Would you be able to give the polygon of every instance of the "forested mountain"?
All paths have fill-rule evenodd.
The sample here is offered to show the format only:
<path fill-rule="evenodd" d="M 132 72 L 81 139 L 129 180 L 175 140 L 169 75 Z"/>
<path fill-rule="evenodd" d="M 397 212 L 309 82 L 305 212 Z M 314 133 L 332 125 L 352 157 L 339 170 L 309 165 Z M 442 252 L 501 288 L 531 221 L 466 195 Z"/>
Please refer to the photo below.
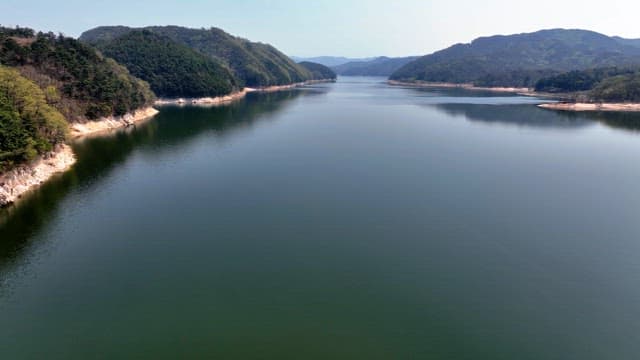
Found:
<path fill-rule="evenodd" d="M 104 116 L 123 115 L 151 103 L 155 99 L 147 83 L 130 75 L 126 69 L 111 59 L 105 58 L 94 49 L 74 39 L 49 33 L 35 33 L 32 29 L 20 28 L 0 28 L 0 172 L 15 164 L 30 160 L 39 154 L 52 150 L 55 145 L 64 141 L 66 136 L 68 121 L 83 121 Z"/>
<path fill-rule="evenodd" d="M 175 26 L 156 26 L 137 29 L 119 26 L 107 26 L 93 29 L 82 34 L 80 40 L 101 48 L 108 47 L 110 42 L 119 41 L 118 38 L 134 30 L 145 30 L 165 37 L 190 48 L 227 66 L 235 77 L 238 86 L 259 87 L 290 84 L 310 80 L 312 76 L 309 72 L 272 46 L 267 44 L 259 43 L 233 36 L 218 28 L 202 29 L 193 29 Z"/>
<path fill-rule="evenodd" d="M 554 29 L 516 35 L 484 37 L 475 40 L 469 44 L 458 44 L 446 49 L 420 58 L 402 67 L 392 74 L 390 78 L 394 80 L 463 83 L 473 83 L 477 85 L 504 86 L 523 86 L 532 87 L 541 78 L 568 71 L 600 67 L 625 66 L 640 64 L 640 47 L 633 46 L 623 41 L 590 31 Z"/>
<path fill-rule="evenodd" d="M 389 76 L 397 70 L 408 63 L 417 59 L 417 55 L 410 57 L 395 58 L 383 57 L 379 57 L 374 59 L 363 61 L 353 61 L 333 67 L 332 68 L 337 74 L 347 76 Z"/>
<path fill-rule="evenodd" d="M 49 33 L 35 33 L 29 29 L 14 29 L 0 28 L 0 64 L 16 68 L 21 75 L 36 83 L 45 92 L 47 102 L 63 114 L 68 121 L 82 121 L 86 119 L 95 119 L 103 116 L 122 115 L 151 103 L 154 97 L 146 83 L 130 75 L 126 68 L 101 55 L 94 49 L 74 39 Z"/>
<path fill-rule="evenodd" d="M 337 77 L 336 73 L 333 70 L 326 66 L 321 64 L 305 61 L 298 64 L 311 73 L 311 77 L 314 79 L 327 80 L 332 79 L 336 79 Z"/>
<path fill-rule="evenodd" d="M 144 30 L 140 31 L 135 30 L 124 34 L 115 41 L 98 42 L 97 45 L 103 54 L 114 59 L 127 67 L 132 74 L 148 82 L 155 93 L 161 97 L 213 97 L 228 94 L 240 88 L 235 78 L 225 64 L 199 53 L 185 45 L 176 42 L 163 35 Z"/>

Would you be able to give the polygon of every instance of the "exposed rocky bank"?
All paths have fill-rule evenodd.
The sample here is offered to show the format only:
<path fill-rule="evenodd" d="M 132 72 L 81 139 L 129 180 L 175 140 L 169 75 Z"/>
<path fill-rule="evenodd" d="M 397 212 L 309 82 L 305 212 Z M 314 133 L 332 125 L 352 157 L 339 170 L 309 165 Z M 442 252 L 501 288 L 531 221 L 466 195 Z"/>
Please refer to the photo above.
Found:
<path fill-rule="evenodd" d="M 21 165 L 5 173 L 0 175 L 0 207 L 8 205 L 14 202 L 27 192 L 42 184 L 55 174 L 68 170 L 76 161 L 75 156 L 70 146 L 66 145 L 60 145 L 57 149 L 40 157 L 31 163 Z"/>

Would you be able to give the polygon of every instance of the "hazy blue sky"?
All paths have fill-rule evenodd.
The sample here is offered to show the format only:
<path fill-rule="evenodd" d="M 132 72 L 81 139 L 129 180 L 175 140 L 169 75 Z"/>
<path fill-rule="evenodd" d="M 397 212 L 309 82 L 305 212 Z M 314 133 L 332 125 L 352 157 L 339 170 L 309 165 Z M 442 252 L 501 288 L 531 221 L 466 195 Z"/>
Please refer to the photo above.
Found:
<path fill-rule="evenodd" d="M 126 25 L 133 26 L 173 24 L 194 27 L 219 27 L 233 34 L 257 41 L 271 43 L 289 55 L 311 56 L 320 55 L 366 56 L 385 55 L 393 56 L 426 54 L 458 42 L 468 42 L 479 36 L 525 32 L 554 27 L 589 29 L 611 35 L 640 38 L 640 26 L 637 20 L 640 8 L 637 1 L 579 1 L 547 0 L 527 1 L 487 0 L 481 1 L 457 0 L 313 0 L 309 1 L 257 0 L 210 1 L 198 0 L 115 0 L 95 2 L 88 0 L 49 1 L 43 0 L 0 0 L 0 24 L 25 26 L 77 36 L 84 30 L 101 25 Z"/>

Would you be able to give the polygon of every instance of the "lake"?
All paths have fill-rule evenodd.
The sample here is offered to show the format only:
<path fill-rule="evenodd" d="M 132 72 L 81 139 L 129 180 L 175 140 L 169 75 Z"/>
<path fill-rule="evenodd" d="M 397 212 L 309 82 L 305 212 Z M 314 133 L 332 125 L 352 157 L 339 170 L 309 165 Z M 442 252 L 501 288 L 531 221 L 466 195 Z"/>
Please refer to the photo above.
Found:
<path fill-rule="evenodd" d="M 97 358 L 390 359 L 636 359 L 640 351 L 640 171 L 640 114 L 564 113 L 536 108 L 537 98 L 456 90 L 413 89 L 387 86 L 381 78 L 342 78 L 336 83 L 315 85 L 291 91 L 249 95 L 246 99 L 224 107 L 163 107 L 155 119 L 109 136 L 74 143 L 78 161 L 71 171 L 56 177 L 15 206 L 0 211 L 0 357 L 4 359 L 44 358 L 77 359 Z"/>

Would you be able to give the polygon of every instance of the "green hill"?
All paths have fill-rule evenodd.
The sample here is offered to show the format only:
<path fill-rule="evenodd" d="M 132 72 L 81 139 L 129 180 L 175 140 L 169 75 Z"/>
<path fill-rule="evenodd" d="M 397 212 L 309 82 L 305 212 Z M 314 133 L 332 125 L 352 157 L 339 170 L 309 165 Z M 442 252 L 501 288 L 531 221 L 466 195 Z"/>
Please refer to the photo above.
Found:
<path fill-rule="evenodd" d="M 299 62 L 300 67 L 301 66 L 311 73 L 312 79 L 323 80 L 333 80 L 337 78 L 336 73 L 330 68 L 324 65 L 317 63 L 307 61 Z"/>
<path fill-rule="evenodd" d="M 259 43 L 233 36 L 218 28 L 202 29 L 193 29 L 175 26 L 153 26 L 141 29 L 163 36 L 200 53 L 227 66 L 235 76 L 238 86 L 261 87 L 291 84 L 312 79 L 312 74 L 272 46 L 267 44 Z M 134 30 L 141 30 L 119 26 L 106 26 L 96 28 L 83 33 L 80 38 L 81 41 L 103 48 L 120 37 Z"/>
<path fill-rule="evenodd" d="M 130 75 L 126 68 L 101 55 L 94 49 L 74 39 L 49 33 L 38 33 L 26 28 L 0 28 L 0 172 L 16 164 L 33 159 L 37 155 L 49 151 L 65 140 L 68 122 L 80 122 L 101 117 L 122 115 L 153 103 L 154 97 L 147 83 Z"/>
<path fill-rule="evenodd" d="M 403 66 L 419 58 L 414 56 L 412 57 L 393 58 L 385 57 L 379 57 L 371 60 L 361 61 L 354 61 L 332 67 L 332 68 L 337 74 L 347 76 L 388 76 L 390 75 Z"/>
<path fill-rule="evenodd" d="M 582 30 L 555 29 L 515 35 L 485 37 L 474 40 L 471 44 L 458 44 L 446 49 L 420 58 L 402 67 L 391 75 L 391 80 L 463 83 L 471 83 L 484 86 L 524 86 L 531 87 L 541 78 L 569 71 L 600 67 L 627 66 L 640 63 L 640 48 L 623 41 L 594 32 Z"/>
<path fill-rule="evenodd" d="M 126 68 L 101 55 L 94 49 L 74 39 L 49 33 L 35 33 L 29 29 L 21 29 L 19 33 L 14 29 L 0 28 L 0 64 L 16 68 L 22 75 L 39 85 L 45 92 L 48 102 L 62 113 L 68 121 L 83 121 L 87 119 L 95 119 L 103 116 L 122 115 L 151 103 L 154 97 L 146 83 L 130 75 Z"/>
<path fill-rule="evenodd" d="M 164 36 L 145 30 L 128 32 L 118 37 L 113 41 L 96 43 L 103 54 L 114 59 L 127 67 L 132 74 L 148 82 L 156 95 L 163 97 L 201 97 L 227 95 L 240 87 L 229 69 L 223 64 L 197 52 Z"/>

